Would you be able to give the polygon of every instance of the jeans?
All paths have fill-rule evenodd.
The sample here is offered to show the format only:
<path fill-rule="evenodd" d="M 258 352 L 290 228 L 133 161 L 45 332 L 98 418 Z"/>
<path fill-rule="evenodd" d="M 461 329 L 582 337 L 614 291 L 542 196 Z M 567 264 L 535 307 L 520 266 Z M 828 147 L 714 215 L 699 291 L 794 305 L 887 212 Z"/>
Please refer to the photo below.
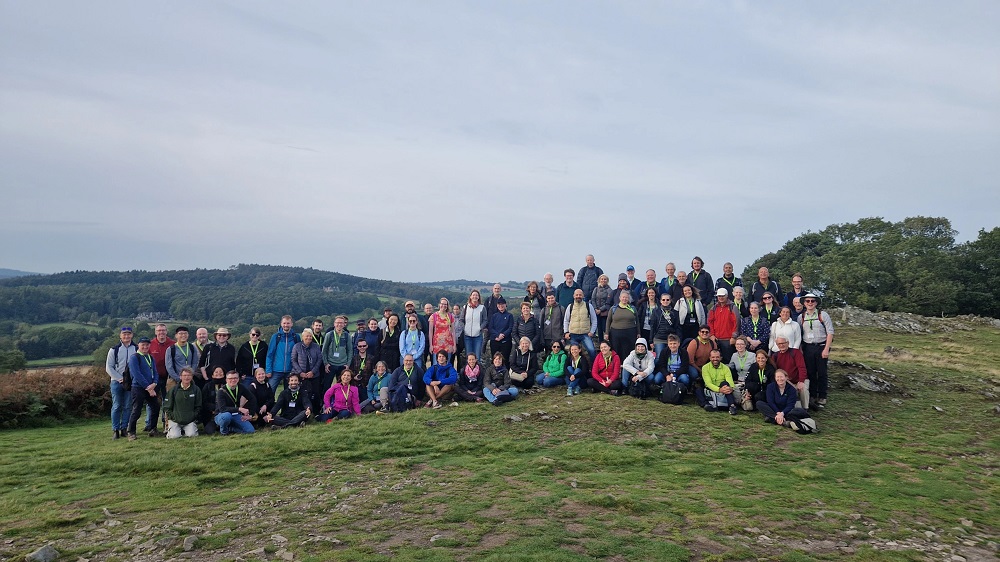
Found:
<path fill-rule="evenodd" d="M 297 425 L 307 420 L 305 411 L 300 411 L 297 415 L 290 419 L 280 416 L 275 416 L 272 420 L 272 426 L 280 428 L 284 427 Z"/>
<path fill-rule="evenodd" d="M 566 384 L 565 377 L 554 377 L 548 376 L 544 374 L 538 374 L 536 377 L 536 384 L 537 384 L 546 388 L 549 388 Z"/>
<path fill-rule="evenodd" d="M 121 382 L 113 380 L 110 383 L 110 389 L 112 401 L 111 416 L 112 426 L 114 430 L 119 430 L 124 431 L 127 427 L 128 419 L 131 412 L 131 392 L 125 390 Z"/>
<path fill-rule="evenodd" d="M 518 389 L 512 386 L 497 396 L 494 395 L 492 391 L 484 389 L 484 395 L 487 401 L 491 403 L 495 403 L 499 400 L 502 402 L 510 401 L 517 397 L 519 393 Z"/>
<path fill-rule="evenodd" d="M 582 344 L 583 348 L 587 351 L 588 355 L 591 359 L 595 356 L 595 349 L 592 338 L 587 334 L 570 334 L 569 345 L 576 343 Z"/>
<path fill-rule="evenodd" d="M 567 374 L 565 378 L 568 386 L 571 389 L 582 388 L 586 388 L 587 384 L 585 378 L 585 374 L 581 369 L 570 366 L 567 369 Z M 575 380 L 570 380 L 570 376 L 575 377 Z"/>
<path fill-rule="evenodd" d="M 243 421 L 240 413 L 228 413 L 225 412 L 215 415 L 215 422 L 219 429 L 220 434 L 225 435 L 232 433 L 254 433 L 254 426 L 248 421 Z"/>
<path fill-rule="evenodd" d="M 736 398 L 735 389 L 730 394 L 724 394 L 720 392 L 716 392 L 706 388 L 705 391 L 706 397 L 709 401 L 719 407 L 719 402 L 725 401 L 727 407 L 733 407 L 736 403 Z M 732 388 L 725 382 L 720 385 L 720 390 L 727 387 Z"/>
<path fill-rule="evenodd" d="M 464 336 L 465 351 L 465 355 L 473 354 L 478 359 L 481 357 L 483 348 L 483 337 L 481 333 L 479 336 L 474 337 L 468 336 Z M 459 364 L 464 366 L 466 357 L 460 357 Z"/>
<path fill-rule="evenodd" d="M 664 349 L 667 349 L 667 343 L 664 339 L 659 341 L 655 340 L 653 342 L 653 350 L 656 357 L 659 358 Z"/>
<path fill-rule="evenodd" d="M 346 419 L 352 417 L 353 413 L 349 410 L 333 410 L 328 414 L 325 413 L 320 415 L 319 420 L 323 422 L 334 419 Z"/>
<path fill-rule="evenodd" d="M 276 390 L 279 384 L 286 380 L 289 373 L 287 372 L 273 372 L 271 377 L 268 381 L 268 384 L 273 392 Z M 285 386 L 287 387 L 287 382 Z"/>

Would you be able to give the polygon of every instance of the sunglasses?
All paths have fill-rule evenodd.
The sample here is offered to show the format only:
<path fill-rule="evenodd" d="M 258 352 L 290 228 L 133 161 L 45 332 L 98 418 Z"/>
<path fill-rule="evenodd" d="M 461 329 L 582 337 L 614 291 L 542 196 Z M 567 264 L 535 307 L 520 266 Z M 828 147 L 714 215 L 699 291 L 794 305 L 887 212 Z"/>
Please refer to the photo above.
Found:
<path fill-rule="evenodd" d="M 803 301 L 806 303 L 813 303 L 818 302 L 814 299 L 807 299 Z"/>
<path fill-rule="evenodd" d="M 772 297 L 763 297 L 762 300 L 767 301 L 773 300 Z"/>

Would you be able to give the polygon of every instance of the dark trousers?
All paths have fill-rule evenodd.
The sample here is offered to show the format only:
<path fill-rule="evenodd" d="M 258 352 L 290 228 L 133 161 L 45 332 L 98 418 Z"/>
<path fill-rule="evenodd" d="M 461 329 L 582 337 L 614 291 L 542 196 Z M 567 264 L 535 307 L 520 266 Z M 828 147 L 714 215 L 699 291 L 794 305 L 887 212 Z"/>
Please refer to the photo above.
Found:
<path fill-rule="evenodd" d="M 310 399 L 310 404 L 312 411 L 317 412 L 321 411 L 323 398 L 326 389 L 322 385 L 321 379 L 313 377 L 309 379 L 301 378 L 301 388 L 307 392 Z"/>
<path fill-rule="evenodd" d="M 460 385 L 456 384 L 454 388 L 459 399 L 470 402 L 474 402 L 478 399 L 483 400 L 484 398 L 483 388 L 473 391 L 465 388 Z"/>
<path fill-rule="evenodd" d="M 605 393 L 610 393 L 615 390 L 619 393 L 624 389 L 620 379 L 612 382 L 610 386 L 606 387 L 594 378 L 589 378 L 588 383 L 589 387 L 596 393 L 604 392 Z"/>
<path fill-rule="evenodd" d="M 637 337 L 637 331 L 635 328 L 627 329 L 612 329 L 609 330 L 609 342 L 612 349 L 618 354 L 622 361 L 634 350 Z"/>
<path fill-rule="evenodd" d="M 275 416 L 272 420 L 272 425 L 279 428 L 297 425 L 307 420 L 305 410 L 290 419 L 280 416 Z"/>
<path fill-rule="evenodd" d="M 150 415 L 154 423 L 158 415 L 160 407 L 159 400 L 159 396 L 151 396 L 145 388 L 141 388 L 137 385 L 133 385 L 131 392 L 132 408 L 127 429 L 127 434 L 134 435 L 136 432 L 136 425 L 141 413 L 143 404 L 146 404 Z"/>
<path fill-rule="evenodd" d="M 817 344 L 803 343 L 801 347 L 810 383 L 810 394 L 822 399 L 827 398 L 828 382 L 828 359 L 822 358 L 822 352 L 825 346 L 825 342 L 822 344 Z"/>
<path fill-rule="evenodd" d="M 757 410 L 761 412 L 766 422 L 771 423 L 775 423 L 775 417 L 777 413 L 765 400 L 759 400 L 756 404 Z M 793 408 L 789 413 L 785 415 L 785 420 L 796 421 L 809 417 L 808 411 L 800 408 Z"/>
<path fill-rule="evenodd" d="M 513 343 L 509 338 L 505 338 L 502 342 L 491 340 L 490 344 L 490 356 L 489 361 L 492 362 L 492 355 L 497 352 L 501 352 L 503 356 L 503 363 L 505 366 L 509 366 L 509 359 L 512 349 Z"/>

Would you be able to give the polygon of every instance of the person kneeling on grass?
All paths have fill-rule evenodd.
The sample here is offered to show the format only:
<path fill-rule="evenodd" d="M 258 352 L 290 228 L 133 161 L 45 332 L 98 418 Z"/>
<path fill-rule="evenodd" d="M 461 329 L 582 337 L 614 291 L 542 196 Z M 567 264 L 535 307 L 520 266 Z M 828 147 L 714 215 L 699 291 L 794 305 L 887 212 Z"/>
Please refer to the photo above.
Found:
<path fill-rule="evenodd" d="M 600 352 L 594 360 L 592 368 L 592 378 L 587 382 L 594 393 L 604 392 L 616 396 L 620 394 L 622 389 L 621 376 L 621 364 L 619 356 L 612 350 L 608 341 L 600 343 Z"/>
<path fill-rule="evenodd" d="M 253 417 L 253 413 L 257 408 L 255 399 L 244 386 L 239 384 L 239 375 L 237 371 L 233 370 L 226 373 L 225 384 L 216 393 L 216 411 L 215 422 L 219 429 L 220 434 L 225 435 L 233 433 L 254 433 L 254 428 L 250 421 Z"/>
<path fill-rule="evenodd" d="M 766 393 L 766 400 L 757 401 L 757 409 L 763 414 L 765 422 L 779 425 L 799 431 L 799 420 L 810 417 L 805 409 L 794 407 L 798 398 L 795 386 L 788 381 L 787 373 L 781 369 L 777 369 L 774 374 L 774 381 L 767 386 Z"/>
<path fill-rule="evenodd" d="M 202 405 L 202 395 L 201 390 L 198 386 L 193 384 L 193 370 L 189 367 L 183 367 L 180 372 L 180 384 L 170 389 L 164 397 L 163 410 L 166 417 L 167 432 L 166 436 L 168 439 L 179 438 L 183 435 L 187 437 L 194 437 L 198 435 L 197 421 Z"/>
<path fill-rule="evenodd" d="M 349 369 L 344 369 L 340 375 L 340 381 L 332 385 L 325 393 L 323 399 L 324 410 L 319 419 L 328 423 L 336 419 L 344 419 L 360 415 L 359 393 L 357 387 L 351 384 L 354 373 Z"/>
<path fill-rule="evenodd" d="M 510 375 L 511 371 L 504 363 L 504 358 L 502 352 L 495 352 L 493 356 L 492 364 L 486 367 L 483 377 L 483 390 L 485 399 L 495 406 L 499 406 L 507 402 L 513 401 L 518 395 L 519 391 L 517 387 L 513 386 Z"/>
<path fill-rule="evenodd" d="M 449 361 L 447 352 L 443 351 L 436 352 L 437 363 L 429 368 L 424 375 L 423 380 L 429 400 L 425 405 L 425 407 L 438 409 L 442 407 L 441 401 L 451 395 L 458 378 L 458 374 Z"/>
<path fill-rule="evenodd" d="M 311 398 L 306 390 L 302 388 L 300 375 L 294 373 L 287 376 L 286 387 L 279 395 L 271 411 L 263 416 L 264 421 L 277 429 L 296 425 L 304 426 L 307 420 L 312 415 Z"/>
<path fill-rule="evenodd" d="M 562 344 L 558 340 L 551 343 L 551 351 L 546 358 L 542 366 L 542 372 L 536 375 L 536 384 L 548 388 L 566 384 L 565 371 L 566 355 L 562 348 Z"/>
<path fill-rule="evenodd" d="M 256 425 L 259 428 L 266 426 L 265 416 L 272 412 L 275 404 L 274 390 L 271 388 L 267 379 L 266 372 L 263 367 L 258 367 L 254 373 L 253 381 L 247 385 L 257 404 L 257 409 L 255 415 L 257 420 Z"/>
<path fill-rule="evenodd" d="M 388 413 L 389 407 L 390 383 L 392 379 L 392 375 L 388 372 L 386 361 L 377 361 L 374 372 L 368 381 L 367 392 L 367 397 L 362 408 L 362 413 L 370 413 L 375 412 Z"/>
<path fill-rule="evenodd" d="M 704 407 L 706 411 L 714 412 L 723 404 L 727 405 L 730 415 L 737 415 L 735 384 L 732 377 L 732 372 L 728 366 L 722 363 L 722 355 L 719 350 L 713 349 L 710 354 L 710 362 L 702 367 L 702 375 L 707 400 Z"/>
<path fill-rule="evenodd" d="M 484 373 L 478 360 L 473 354 L 468 354 L 466 365 L 459 374 L 458 380 L 455 387 L 455 391 L 459 399 L 470 402 L 484 402 L 483 383 L 483 377 Z M 502 356 L 503 352 L 499 350 L 500 355 Z"/>

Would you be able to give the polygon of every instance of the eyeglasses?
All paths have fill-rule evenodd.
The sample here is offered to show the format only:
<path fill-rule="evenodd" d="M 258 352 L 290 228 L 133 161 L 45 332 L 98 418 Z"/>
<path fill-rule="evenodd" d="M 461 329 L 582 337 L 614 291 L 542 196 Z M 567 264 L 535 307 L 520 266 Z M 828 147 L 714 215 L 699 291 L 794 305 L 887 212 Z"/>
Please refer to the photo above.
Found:
<path fill-rule="evenodd" d="M 561 349 L 561 346 L 557 345 L 553 345 L 552 348 L 552 349 L 557 350 Z"/>
<path fill-rule="evenodd" d="M 763 297 L 762 300 L 767 301 L 773 300 L 772 297 Z"/>
<path fill-rule="evenodd" d="M 358 348 L 360 349 L 364 349 L 368 347 L 367 344 L 361 345 L 359 343 Z"/>
<path fill-rule="evenodd" d="M 217 334 L 216 336 L 219 337 L 228 338 L 231 336 L 228 334 Z"/>
<path fill-rule="evenodd" d="M 700 330 L 699 333 L 703 334 L 707 334 L 710 333 L 709 330 Z"/>
<path fill-rule="evenodd" d="M 815 303 L 818 302 L 814 299 L 805 299 L 804 302 L 807 303 Z"/>
<path fill-rule="evenodd" d="M 261 334 L 259 333 L 250 333 L 250 336 L 255 337 L 260 337 Z"/>

